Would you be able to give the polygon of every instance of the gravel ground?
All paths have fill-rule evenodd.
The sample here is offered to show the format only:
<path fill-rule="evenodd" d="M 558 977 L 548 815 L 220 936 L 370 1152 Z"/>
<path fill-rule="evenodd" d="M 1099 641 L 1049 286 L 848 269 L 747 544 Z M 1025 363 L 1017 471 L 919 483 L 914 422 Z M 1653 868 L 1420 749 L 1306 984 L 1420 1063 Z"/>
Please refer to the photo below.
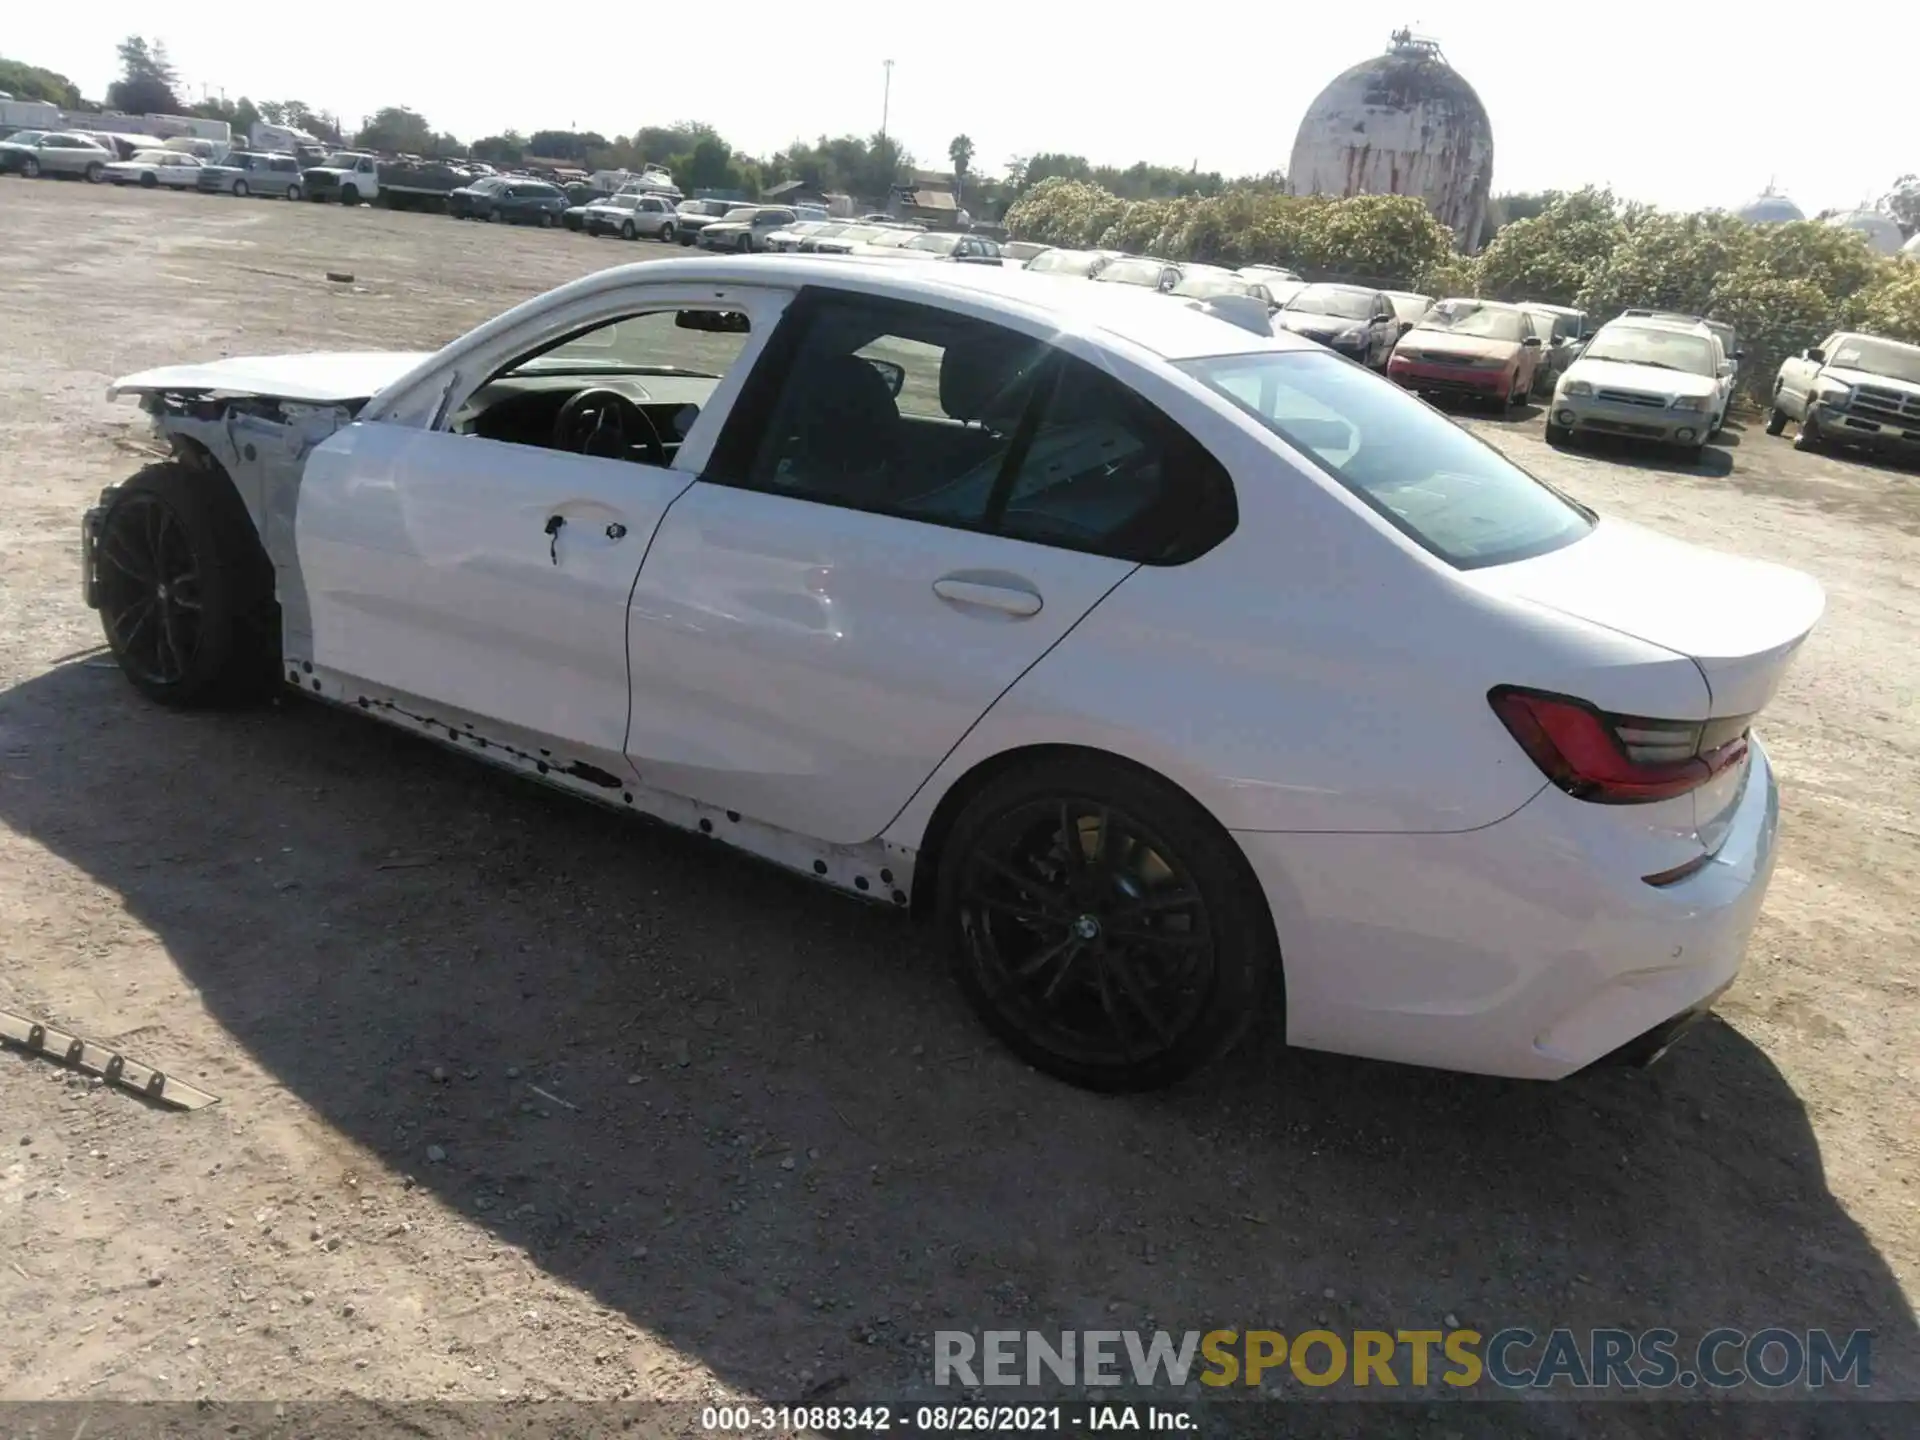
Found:
<path fill-rule="evenodd" d="M 76 519 L 100 488 L 139 465 L 137 411 L 102 398 L 111 377 L 170 360 L 299 349 L 430 348 L 550 284 L 661 248 L 373 211 L 0 180 L 9 257 L 0 289 L 0 1006 L 111 1043 L 220 1095 L 210 1110 L 170 1114 L 11 1053 L 1 1058 L 1 1396 L 14 1399 L 669 1399 L 903 1396 L 924 1390 L 934 1328 L 1472 1326 L 1874 1327 L 1874 1391 L 1920 1396 L 1913 1298 L 1920 1281 L 1920 974 L 1916 602 L 1920 492 L 1913 474 L 1801 454 L 1747 424 L 1692 469 L 1653 455 L 1549 451 L 1538 413 L 1473 426 L 1524 464 L 1607 512 L 1812 571 L 1829 587 L 1830 610 L 1763 725 L 1784 787 L 1782 857 L 1745 972 L 1713 1020 L 1656 1067 L 1534 1087 L 1254 1046 L 1175 1094 L 1099 1099 L 1037 1077 L 985 1040 L 949 990 L 925 933 L 718 849 L 593 811 L 344 714 L 297 702 L 246 714 L 176 715 L 141 702 L 104 660 L 77 591 Z M 1618 1405 L 1583 1433 L 1677 1433 L 1679 1421 Z M 1462 1423 L 1418 1407 L 1390 1416 L 1409 1433 L 1462 1434 Z M 1913 1413 L 1868 1408 L 1831 1433 L 1868 1434 Z M 1531 1427 L 1575 1433 L 1570 1408 L 1529 1406 Z"/>

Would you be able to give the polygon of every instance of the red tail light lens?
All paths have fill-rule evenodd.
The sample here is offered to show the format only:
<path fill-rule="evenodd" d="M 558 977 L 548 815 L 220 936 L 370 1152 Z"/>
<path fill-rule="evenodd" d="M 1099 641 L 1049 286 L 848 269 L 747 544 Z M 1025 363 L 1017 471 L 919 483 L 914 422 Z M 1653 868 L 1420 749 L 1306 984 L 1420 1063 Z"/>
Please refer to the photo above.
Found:
<path fill-rule="evenodd" d="M 1610 714 L 1578 699 L 1513 687 L 1498 687 L 1489 694 L 1490 705 L 1521 747 L 1554 784 L 1576 798 L 1607 804 L 1645 803 L 1689 793 L 1746 758 L 1750 717 L 1703 722 L 1664 720 Z"/>

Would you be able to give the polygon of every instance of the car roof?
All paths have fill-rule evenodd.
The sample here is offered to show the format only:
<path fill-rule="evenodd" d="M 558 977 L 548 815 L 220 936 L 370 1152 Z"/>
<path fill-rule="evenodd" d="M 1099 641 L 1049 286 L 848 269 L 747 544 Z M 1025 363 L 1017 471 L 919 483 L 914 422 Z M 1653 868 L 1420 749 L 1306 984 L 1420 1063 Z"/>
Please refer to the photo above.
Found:
<path fill-rule="evenodd" d="M 1075 277 L 989 265 L 902 265 L 880 257 L 759 254 L 738 256 L 673 258 L 622 265 L 588 275 L 565 288 L 579 296 L 643 281 L 737 284 L 822 285 L 899 299 L 957 302 L 1049 324 L 1061 332 L 1098 331 L 1171 360 L 1263 351 L 1318 353 L 1321 346 L 1291 334 L 1264 336 L 1142 287 L 1089 284 Z"/>

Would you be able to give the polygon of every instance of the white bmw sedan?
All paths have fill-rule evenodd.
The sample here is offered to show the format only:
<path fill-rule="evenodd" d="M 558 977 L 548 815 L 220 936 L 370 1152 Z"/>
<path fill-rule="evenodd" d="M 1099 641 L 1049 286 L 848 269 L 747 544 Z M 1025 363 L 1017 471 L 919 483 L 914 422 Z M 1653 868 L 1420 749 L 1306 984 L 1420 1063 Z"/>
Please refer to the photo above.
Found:
<path fill-rule="evenodd" d="M 86 594 L 128 679 L 162 704 L 205 705 L 276 681 L 618 809 L 645 813 L 865 897 L 925 914 L 947 934 L 958 984 L 988 1026 L 1032 1064 L 1079 1084 L 1116 1090 L 1172 1082 L 1261 1022 L 1302 1046 L 1515 1077 L 1558 1078 L 1607 1057 L 1651 1058 L 1732 983 L 1773 866 L 1777 788 L 1754 724 L 1823 609 L 1821 589 L 1799 573 L 1688 546 L 1595 513 L 1530 476 L 1391 382 L 1297 336 L 1259 335 L 1146 290 L 1002 269 L 767 256 L 669 260 L 604 270 L 508 311 L 436 354 L 321 354 L 182 365 L 126 377 L 174 455 L 106 493 L 84 521 Z"/>

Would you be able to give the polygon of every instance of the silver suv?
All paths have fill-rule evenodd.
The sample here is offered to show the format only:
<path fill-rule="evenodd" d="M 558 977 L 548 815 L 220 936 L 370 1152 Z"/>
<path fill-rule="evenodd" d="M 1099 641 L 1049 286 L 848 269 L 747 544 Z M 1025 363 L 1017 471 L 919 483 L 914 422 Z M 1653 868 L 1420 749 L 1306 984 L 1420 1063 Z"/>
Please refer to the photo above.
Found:
<path fill-rule="evenodd" d="M 234 151 L 222 163 L 204 165 L 198 175 L 198 188 L 204 192 L 226 193 L 242 197 L 253 194 L 300 200 L 303 194 L 300 161 L 295 155 L 282 153 Z"/>

